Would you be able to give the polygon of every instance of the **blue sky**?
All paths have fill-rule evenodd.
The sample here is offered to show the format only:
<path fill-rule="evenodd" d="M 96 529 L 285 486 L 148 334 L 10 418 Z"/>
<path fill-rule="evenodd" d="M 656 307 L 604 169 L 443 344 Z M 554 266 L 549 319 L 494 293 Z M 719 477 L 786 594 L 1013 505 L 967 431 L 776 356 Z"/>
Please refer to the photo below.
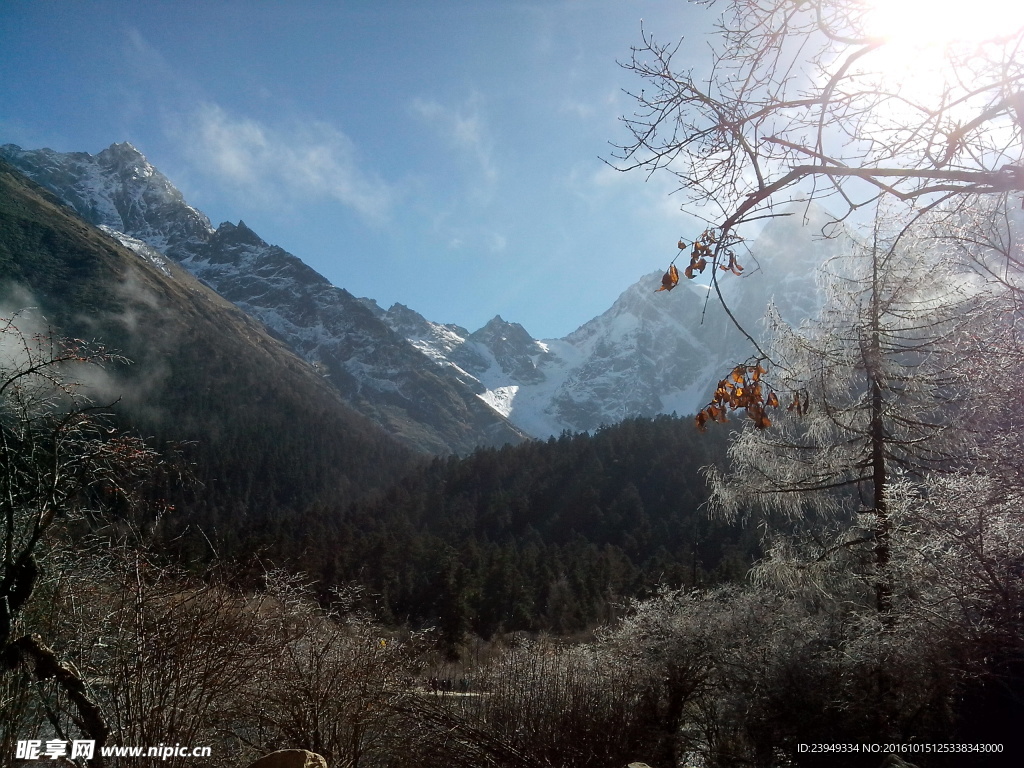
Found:
<path fill-rule="evenodd" d="M 622 290 L 648 272 L 667 267 L 678 237 L 699 234 L 699 225 L 680 211 L 669 179 L 616 172 L 601 162 L 627 134 L 618 119 L 633 107 L 623 90 L 642 86 L 618 64 L 640 40 L 641 25 L 665 41 L 683 36 L 700 52 L 715 12 L 682 0 L 366 2 L 162 2 L 4 1 L 0 17 L 0 143 L 95 153 L 114 142 L 130 141 L 215 223 L 242 219 L 265 239 L 296 254 L 337 285 L 387 306 L 398 301 L 439 322 L 454 322 L 474 330 L 496 314 L 522 324 L 537 338 L 559 337 L 608 308 Z"/>

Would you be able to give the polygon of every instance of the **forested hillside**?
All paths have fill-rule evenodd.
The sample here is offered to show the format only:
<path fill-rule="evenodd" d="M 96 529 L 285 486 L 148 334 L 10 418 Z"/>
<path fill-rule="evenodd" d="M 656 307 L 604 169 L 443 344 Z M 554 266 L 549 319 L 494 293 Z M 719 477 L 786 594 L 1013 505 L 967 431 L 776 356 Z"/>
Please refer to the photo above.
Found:
<path fill-rule="evenodd" d="M 378 614 L 388 622 L 440 623 L 449 639 L 456 640 L 467 630 L 488 638 L 497 631 L 536 629 L 567 633 L 609 621 L 627 598 L 647 594 L 658 585 L 675 586 L 705 585 L 743 577 L 757 551 L 757 534 L 749 527 L 712 521 L 702 508 L 708 494 L 700 468 L 724 462 L 727 431 L 701 436 L 690 419 L 664 416 L 653 419 L 633 419 L 601 429 L 594 435 L 578 434 L 499 449 L 481 449 L 465 459 L 438 459 L 401 480 L 392 490 L 353 505 L 340 516 L 338 528 L 323 535 L 322 579 L 360 582 L 375 594 Z"/>
<path fill-rule="evenodd" d="M 170 472 L 165 486 L 153 490 L 175 509 L 166 524 L 178 531 L 201 522 L 210 541 L 230 530 L 235 537 L 260 528 L 269 520 L 287 520 L 315 503 L 345 504 L 372 488 L 385 485 L 412 462 L 412 454 L 368 420 L 347 408 L 329 385 L 256 322 L 172 263 L 157 257 L 147 261 L 88 224 L 18 172 L 0 162 L 0 304 L 8 315 L 28 309 L 21 323 L 35 331 L 92 341 L 128 359 L 129 364 L 111 364 L 90 381 L 89 394 L 97 405 L 115 404 L 117 418 L 159 449 L 180 455 L 179 466 L 189 477 L 183 481 Z M 189 556 L 212 557 L 208 545 L 196 537 L 205 552 L 192 551 Z"/>

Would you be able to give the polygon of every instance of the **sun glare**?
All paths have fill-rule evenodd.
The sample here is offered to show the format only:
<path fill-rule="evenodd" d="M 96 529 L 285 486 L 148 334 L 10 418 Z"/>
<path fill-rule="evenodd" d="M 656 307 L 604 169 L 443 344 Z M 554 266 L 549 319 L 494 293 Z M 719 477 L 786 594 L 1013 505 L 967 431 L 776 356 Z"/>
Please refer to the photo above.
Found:
<path fill-rule="evenodd" d="M 941 46 L 956 42 L 978 42 L 1012 33 L 1024 26 L 1024 2 L 1017 0 L 874 0 L 867 21 L 869 35 L 888 38 L 893 43 L 914 47 Z"/>
<path fill-rule="evenodd" d="M 948 65 L 951 46 L 963 52 L 963 44 L 970 46 L 988 41 L 1008 38 L 1024 28 L 1024 0 L 866 0 L 868 7 L 864 30 L 869 36 L 886 39 L 888 43 L 863 62 L 865 70 L 881 74 L 885 81 L 896 84 L 903 97 L 911 101 L 927 102 L 944 89 L 950 76 Z"/>

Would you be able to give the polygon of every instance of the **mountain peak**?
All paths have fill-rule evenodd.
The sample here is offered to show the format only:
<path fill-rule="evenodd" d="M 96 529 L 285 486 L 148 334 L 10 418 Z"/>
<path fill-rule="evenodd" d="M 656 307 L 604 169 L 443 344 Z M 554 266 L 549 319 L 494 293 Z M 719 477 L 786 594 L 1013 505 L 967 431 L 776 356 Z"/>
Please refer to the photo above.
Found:
<path fill-rule="evenodd" d="M 143 154 L 129 142 L 114 143 L 95 155 L 84 153 L 59 153 L 52 150 L 21 150 L 10 145 L 0 149 L 0 155 L 35 181 L 48 188 L 91 224 L 104 226 L 141 240 L 165 254 L 179 260 L 197 244 L 206 242 L 212 233 L 209 219 L 186 204 L 182 195 L 166 177 L 150 164 Z"/>
<path fill-rule="evenodd" d="M 467 340 L 485 347 L 503 373 L 518 381 L 535 383 L 543 380 L 543 375 L 537 368 L 536 359 L 545 351 L 529 334 L 522 325 L 505 321 L 500 315 L 495 315 L 485 326 L 468 336 Z"/>
<path fill-rule="evenodd" d="M 389 308 L 386 313 L 389 319 L 389 324 L 409 324 L 417 326 L 425 325 L 427 321 L 421 314 L 401 303 L 393 303 Z"/>
<path fill-rule="evenodd" d="M 529 345 L 536 342 L 521 324 L 505 321 L 499 314 L 486 323 L 482 328 L 471 334 L 470 338 L 478 340 L 490 340 L 499 339 L 503 341 L 510 341 L 524 345 Z"/>
<path fill-rule="evenodd" d="M 145 159 L 144 155 L 134 145 L 127 141 L 123 141 L 125 142 L 113 143 L 104 151 L 114 154 L 118 154 L 124 156 L 132 156 Z"/>
<path fill-rule="evenodd" d="M 258 247 L 264 247 L 268 244 L 261 238 L 240 219 L 237 225 L 227 221 L 223 222 L 218 226 L 214 235 L 214 239 L 218 242 L 223 244 L 248 245 Z"/>
<path fill-rule="evenodd" d="M 141 174 L 145 176 L 151 175 L 155 170 L 144 155 L 129 142 L 113 143 L 96 155 L 96 161 L 102 167 L 129 168 L 136 171 L 147 171 Z"/>

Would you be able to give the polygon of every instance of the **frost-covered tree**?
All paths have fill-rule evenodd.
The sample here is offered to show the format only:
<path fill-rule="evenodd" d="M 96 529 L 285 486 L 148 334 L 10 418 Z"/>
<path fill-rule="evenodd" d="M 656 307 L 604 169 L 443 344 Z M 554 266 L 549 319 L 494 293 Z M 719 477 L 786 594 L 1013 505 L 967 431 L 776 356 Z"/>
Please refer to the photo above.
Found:
<path fill-rule="evenodd" d="M 972 419 L 972 356 L 978 353 L 976 329 L 996 303 L 979 279 L 968 270 L 957 270 L 942 249 L 926 248 L 905 234 L 888 240 L 877 228 L 872 242 L 828 263 L 821 274 L 826 297 L 821 317 L 792 329 L 770 311 L 774 381 L 782 404 L 770 429 L 752 422 L 733 440 L 728 473 L 709 470 L 714 511 L 731 518 L 759 508 L 783 523 L 788 534 L 770 537 L 771 554 L 760 570 L 815 581 L 825 590 L 835 589 L 855 572 L 870 583 L 878 610 L 890 608 L 893 587 L 890 576 L 892 525 L 888 497 L 894 479 L 923 479 L 929 472 L 954 470 L 969 464 L 976 440 Z"/>
<path fill-rule="evenodd" d="M 622 621 L 601 637 L 598 650 L 612 663 L 637 666 L 632 678 L 649 680 L 659 724 L 641 753 L 651 765 L 701 765 L 711 768 L 738 766 L 864 765 L 863 755 L 829 755 L 826 763 L 800 751 L 799 744 L 821 741 L 864 742 L 882 737 L 897 741 L 948 739 L 954 728 L 950 709 L 958 679 L 945 638 L 920 621 L 890 623 L 871 611 L 855 616 L 840 610 L 824 610 L 813 600 L 749 586 L 729 586 L 704 592 L 667 591 L 635 603 Z"/>

